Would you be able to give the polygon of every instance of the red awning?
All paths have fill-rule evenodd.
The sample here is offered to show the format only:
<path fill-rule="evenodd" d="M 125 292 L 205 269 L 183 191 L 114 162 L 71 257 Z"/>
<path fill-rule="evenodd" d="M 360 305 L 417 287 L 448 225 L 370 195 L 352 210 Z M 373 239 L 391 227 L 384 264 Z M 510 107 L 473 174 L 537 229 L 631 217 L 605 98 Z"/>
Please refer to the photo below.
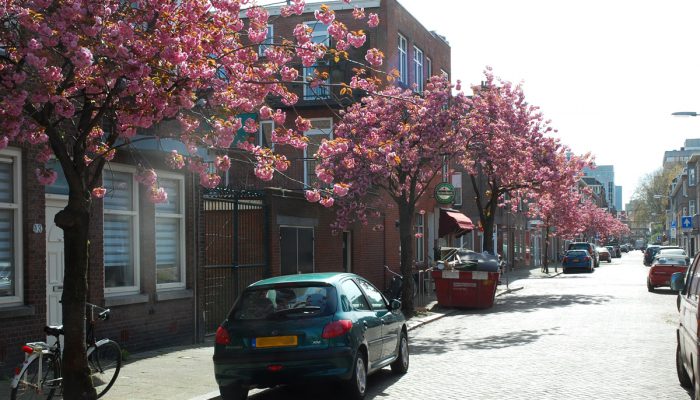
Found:
<path fill-rule="evenodd" d="M 452 210 L 441 209 L 439 227 L 439 236 L 442 237 L 450 234 L 454 234 L 458 237 L 472 231 L 474 229 L 474 225 L 469 217 L 458 211 Z"/>

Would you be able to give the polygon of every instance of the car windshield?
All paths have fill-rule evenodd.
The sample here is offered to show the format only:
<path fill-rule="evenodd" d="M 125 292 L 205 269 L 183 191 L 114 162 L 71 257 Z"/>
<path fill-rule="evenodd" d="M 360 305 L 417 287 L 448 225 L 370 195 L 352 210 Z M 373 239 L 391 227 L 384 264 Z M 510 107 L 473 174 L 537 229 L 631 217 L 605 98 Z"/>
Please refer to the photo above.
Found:
<path fill-rule="evenodd" d="M 661 249 L 657 251 L 658 255 L 665 255 L 663 256 L 670 255 L 681 255 L 685 256 L 686 255 L 685 250 L 681 249 Z"/>
<path fill-rule="evenodd" d="M 675 256 L 671 255 L 667 256 L 665 255 L 659 257 L 655 259 L 655 264 L 659 265 L 660 264 L 667 265 L 684 266 L 688 266 L 688 260 L 683 256 Z"/>
<path fill-rule="evenodd" d="M 570 250 L 572 251 L 568 251 L 566 255 L 569 257 L 584 257 L 588 255 L 589 254 L 585 251 L 581 250 Z"/>
<path fill-rule="evenodd" d="M 329 315 L 335 312 L 337 302 L 336 301 L 335 289 L 331 286 L 326 286 L 318 284 L 312 285 L 282 286 L 250 288 L 244 292 L 229 316 L 229 320 L 249 320 L 275 318 L 293 318 L 323 316 Z"/>

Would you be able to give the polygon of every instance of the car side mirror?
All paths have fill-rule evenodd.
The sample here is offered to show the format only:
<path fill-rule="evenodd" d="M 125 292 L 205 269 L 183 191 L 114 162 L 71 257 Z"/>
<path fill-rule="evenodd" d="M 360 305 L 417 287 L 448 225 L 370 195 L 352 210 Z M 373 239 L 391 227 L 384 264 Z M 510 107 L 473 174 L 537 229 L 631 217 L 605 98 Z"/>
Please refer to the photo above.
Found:
<path fill-rule="evenodd" d="M 390 308 L 392 311 L 401 309 L 402 304 L 400 300 L 396 299 L 392 299 L 390 303 Z"/>
<path fill-rule="evenodd" d="M 677 272 L 672 274 L 670 281 L 670 285 L 671 289 L 678 292 L 682 291 L 685 285 L 684 278 L 684 273 L 680 272 Z"/>

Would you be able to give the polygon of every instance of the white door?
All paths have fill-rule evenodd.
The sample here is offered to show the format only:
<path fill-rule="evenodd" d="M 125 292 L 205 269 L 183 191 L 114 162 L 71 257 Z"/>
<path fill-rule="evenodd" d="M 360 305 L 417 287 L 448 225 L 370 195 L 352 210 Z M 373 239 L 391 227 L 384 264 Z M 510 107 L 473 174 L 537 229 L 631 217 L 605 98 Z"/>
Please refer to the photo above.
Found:
<path fill-rule="evenodd" d="M 47 299 L 47 325 L 62 325 L 62 308 L 60 302 L 63 290 L 64 268 L 64 239 L 63 230 L 55 225 L 54 221 L 55 215 L 67 206 L 67 200 L 51 198 L 46 200 L 46 237 Z"/>

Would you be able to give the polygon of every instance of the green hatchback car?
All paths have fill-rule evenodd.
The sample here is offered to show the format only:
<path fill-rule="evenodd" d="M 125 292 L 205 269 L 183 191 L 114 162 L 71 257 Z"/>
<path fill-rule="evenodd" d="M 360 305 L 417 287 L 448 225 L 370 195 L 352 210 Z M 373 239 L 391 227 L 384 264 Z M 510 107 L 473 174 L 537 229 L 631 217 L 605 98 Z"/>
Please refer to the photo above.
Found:
<path fill-rule="evenodd" d="M 214 357 L 215 376 L 223 400 L 246 399 L 250 388 L 271 386 L 308 381 L 333 379 L 343 382 L 351 398 L 362 399 L 365 395 L 368 375 L 390 365 L 393 372 L 402 374 L 407 372 L 409 365 L 409 351 L 406 321 L 400 309 L 402 304 L 397 300 L 388 301 L 379 290 L 364 278 L 351 273 L 313 273 L 275 277 L 259 281 L 244 290 L 225 320 L 217 330 Z"/>

